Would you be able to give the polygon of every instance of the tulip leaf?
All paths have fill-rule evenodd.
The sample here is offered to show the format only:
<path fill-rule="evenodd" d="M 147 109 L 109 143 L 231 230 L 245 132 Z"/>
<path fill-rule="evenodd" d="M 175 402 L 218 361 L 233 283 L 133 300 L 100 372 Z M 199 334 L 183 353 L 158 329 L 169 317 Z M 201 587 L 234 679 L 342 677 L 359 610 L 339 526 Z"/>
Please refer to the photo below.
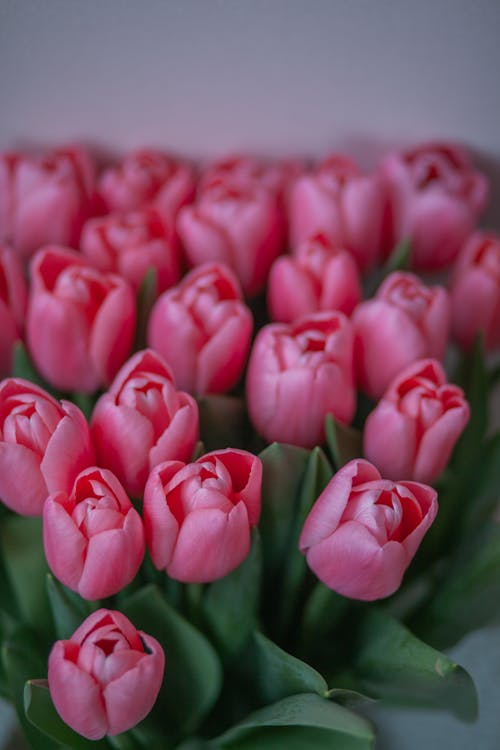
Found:
<path fill-rule="evenodd" d="M 47 591 L 56 631 L 57 638 L 65 640 L 70 638 L 86 617 L 90 614 L 91 610 L 87 603 L 78 595 L 63 585 L 50 574 L 47 574 L 46 579 Z"/>
<path fill-rule="evenodd" d="M 156 586 L 149 584 L 133 594 L 129 599 L 123 602 L 121 609 L 131 620 L 135 626 L 154 636 L 160 643 L 164 649 L 166 657 L 166 669 L 164 682 L 157 703 L 153 712 L 163 725 L 168 724 L 172 729 L 173 734 L 195 730 L 201 720 L 213 706 L 220 692 L 222 677 L 220 663 L 213 648 L 207 639 L 169 605 Z"/>
<path fill-rule="evenodd" d="M 409 270 L 411 267 L 411 241 L 409 238 L 405 238 L 395 246 L 388 258 L 383 268 L 383 278 L 396 271 L 400 271 Z"/>
<path fill-rule="evenodd" d="M 470 536 L 471 528 L 475 528 L 487 522 L 498 505 L 499 498 L 500 472 L 500 431 L 483 444 L 483 450 L 479 470 L 474 478 L 473 501 L 468 503 L 464 503 L 462 525 L 464 534 Z"/>
<path fill-rule="evenodd" d="M 468 673 L 448 657 L 420 640 L 398 621 L 380 609 L 371 609 L 361 625 L 354 664 L 354 671 L 362 689 L 374 697 L 386 700 L 394 704 L 449 710 L 463 720 L 472 721 L 477 717 L 477 693 L 472 679 Z"/>
<path fill-rule="evenodd" d="M 302 623 L 304 644 L 315 644 L 322 638 L 333 631 L 349 609 L 353 606 L 353 602 L 330 589 L 322 583 L 318 581 L 309 596 L 304 607 Z"/>
<path fill-rule="evenodd" d="M 197 400 L 199 410 L 200 428 L 200 437 L 208 451 L 230 447 L 237 448 L 247 448 L 251 429 L 247 414 L 244 400 L 235 396 L 219 395 L 211 394 L 200 396 Z"/>
<path fill-rule="evenodd" d="M 362 432 L 352 427 L 347 426 L 335 420 L 332 414 L 327 414 L 325 421 L 325 431 L 328 445 L 335 468 L 337 471 L 352 459 L 363 457 Z"/>
<path fill-rule="evenodd" d="M 134 345 L 134 352 L 143 349 L 147 344 L 147 329 L 150 313 L 158 295 L 158 276 L 157 271 L 154 267 L 150 267 L 145 274 L 138 291 L 136 303 L 137 305 L 137 316 L 136 331 Z"/>
<path fill-rule="evenodd" d="M 481 446 L 488 427 L 488 377 L 482 340 L 481 336 L 477 336 L 472 349 L 464 354 L 461 363 L 461 369 L 458 379 L 464 390 L 470 406 L 470 419 L 456 447 L 453 458 L 454 465 L 463 471 L 464 465 L 467 470 L 481 452 Z"/>
<path fill-rule="evenodd" d="M 109 750 L 109 746 L 105 740 L 96 741 L 87 739 L 74 731 L 60 718 L 52 702 L 46 680 L 28 680 L 24 687 L 24 706 L 25 714 L 29 721 L 42 732 L 56 742 L 75 750 Z"/>
<path fill-rule="evenodd" d="M 374 739 L 373 728 L 368 721 L 345 708 L 311 693 L 290 696 L 257 711 L 213 741 L 213 748 L 231 748 L 235 750 L 295 750 L 330 750 L 335 747 L 344 750 L 368 750 L 373 747 Z"/>

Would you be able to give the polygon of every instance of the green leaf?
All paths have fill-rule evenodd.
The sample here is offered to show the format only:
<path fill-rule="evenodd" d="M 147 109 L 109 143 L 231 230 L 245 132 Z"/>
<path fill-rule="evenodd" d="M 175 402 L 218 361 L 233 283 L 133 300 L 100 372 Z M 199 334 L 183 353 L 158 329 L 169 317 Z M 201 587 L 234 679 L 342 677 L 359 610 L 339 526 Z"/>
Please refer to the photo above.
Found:
<path fill-rule="evenodd" d="M 147 340 L 147 327 L 150 314 L 155 301 L 158 295 L 158 285 L 157 272 L 155 268 L 150 267 L 147 271 L 143 279 L 137 294 L 137 315 L 136 330 L 134 346 L 134 351 L 141 350 L 146 346 Z"/>
<path fill-rule="evenodd" d="M 328 750 L 335 748 L 342 750 L 367 750 L 373 747 L 374 737 L 372 726 L 367 720 L 338 705 L 313 694 L 303 694 L 286 698 L 278 702 L 257 711 L 213 741 L 214 748 L 233 748 L 237 750 Z"/>
<path fill-rule="evenodd" d="M 91 741 L 78 734 L 65 724 L 58 714 L 52 702 L 48 686 L 45 680 L 28 680 L 24 687 L 24 708 L 26 716 L 32 725 L 56 742 L 75 750 L 109 750 L 109 746 L 105 740 Z"/>
<path fill-rule="evenodd" d="M 335 420 L 332 414 L 328 414 L 325 419 L 325 431 L 328 445 L 336 470 L 341 468 L 352 459 L 363 457 L 362 432 L 352 427 L 347 426 Z"/>
<path fill-rule="evenodd" d="M 57 638 L 64 640 L 69 639 L 82 622 L 91 612 L 89 605 L 82 598 L 55 579 L 51 574 L 47 574 L 46 579 L 46 586 L 56 631 Z"/>
<path fill-rule="evenodd" d="M 237 448 L 247 448 L 251 428 L 247 414 L 244 400 L 238 397 L 223 395 L 204 395 L 197 399 L 199 409 L 200 427 L 200 437 L 208 451 L 230 447 Z"/>
<path fill-rule="evenodd" d="M 331 590 L 322 583 L 318 581 L 309 596 L 304 607 L 302 619 L 302 642 L 305 648 L 310 644 L 314 645 L 325 636 L 330 635 L 354 602 Z"/>
<path fill-rule="evenodd" d="M 381 610 L 372 609 L 366 617 L 361 628 L 354 666 L 354 671 L 363 690 L 374 696 L 396 704 L 448 710 L 467 722 L 477 717 L 477 696 L 474 684 L 469 674 L 449 658 L 420 640 L 399 622 Z"/>
<path fill-rule="evenodd" d="M 411 240 L 407 238 L 401 241 L 392 251 L 384 266 L 384 278 L 395 271 L 410 270 L 411 266 Z"/>
<path fill-rule="evenodd" d="M 174 734 L 195 730 L 202 718 L 210 711 L 220 692 L 222 677 L 220 663 L 212 646 L 202 634 L 174 610 L 154 585 L 147 585 L 122 603 L 122 611 L 130 618 L 134 625 L 157 638 L 164 649 L 166 657 L 166 670 L 165 679 L 154 712 L 164 726 L 168 725 Z"/>
<path fill-rule="evenodd" d="M 475 475 L 472 496 L 469 502 L 463 504 L 463 515 L 461 522 L 463 533 L 469 537 L 472 528 L 476 528 L 487 522 L 491 517 L 498 505 L 499 501 L 500 471 L 500 432 L 484 443 L 479 469 Z"/>
<path fill-rule="evenodd" d="M 461 373 L 459 379 L 464 389 L 471 411 L 469 421 L 459 441 L 453 457 L 453 464 L 462 471 L 470 466 L 481 452 L 482 443 L 485 436 L 488 424 L 488 376 L 483 348 L 482 339 L 478 335 L 471 350 L 464 354 L 461 365 Z"/>
<path fill-rule="evenodd" d="M 348 708 L 355 708 L 372 704 L 377 702 L 376 700 L 360 692 L 354 690 L 342 688 L 333 688 L 327 691 L 327 697 Z"/>

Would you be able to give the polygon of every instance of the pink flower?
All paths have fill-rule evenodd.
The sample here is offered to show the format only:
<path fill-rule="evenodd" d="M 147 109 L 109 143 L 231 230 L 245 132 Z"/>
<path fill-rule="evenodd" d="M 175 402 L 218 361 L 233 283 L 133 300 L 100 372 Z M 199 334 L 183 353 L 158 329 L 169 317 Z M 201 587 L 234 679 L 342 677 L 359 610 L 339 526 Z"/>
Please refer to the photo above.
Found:
<path fill-rule="evenodd" d="M 405 571 L 413 558 L 425 534 L 431 525 L 437 513 L 437 493 L 426 485 L 406 481 L 394 482 L 382 479 L 377 469 L 364 459 L 354 459 L 335 474 L 314 505 L 306 520 L 299 541 L 300 550 L 307 556 L 308 565 L 324 584 L 343 596 L 369 601 L 389 596 L 399 588 Z"/>
<path fill-rule="evenodd" d="M 41 515 L 44 501 L 51 492 L 62 491 L 69 492 L 78 473 L 95 461 L 89 428 L 81 411 L 71 402 L 58 402 L 41 388 L 20 378 L 11 378 L 0 383 L 0 497 L 7 506 L 20 514 L 32 516 Z"/>
<path fill-rule="evenodd" d="M 362 270 L 368 269 L 374 265 L 380 255 L 382 238 L 384 210 L 384 197 L 379 177 L 375 175 L 363 175 L 357 165 L 345 156 L 333 154 L 317 166 L 315 170 L 303 175 L 297 179 L 291 190 L 289 209 L 290 232 L 292 247 L 296 248 L 316 233 L 322 233 L 335 245 L 345 248 L 351 252 Z"/>
<path fill-rule="evenodd" d="M 144 520 L 148 547 L 155 566 L 166 571 L 171 578 L 184 582 L 209 582 L 224 577 L 244 560 L 250 550 L 250 530 L 259 522 L 261 499 L 262 465 L 260 459 L 244 450 L 228 449 L 206 454 L 190 465 L 172 461 L 157 466 L 152 472 L 146 485 L 144 500 Z"/>
<path fill-rule="evenodd" d="M 57 711 L 65 723 L 78 733 L 91 740 L 100 739 L 106 735 L 115 735 L 126 731 L 145 718 L 154 705 L 162 683 L 165 657 L 160 644 L 151 636 L 141 631 L 137 631 L 130 621 L 118 611 L 99 609 L 86 619 L 69 640 L 60 640 L 55 643 L 49 656 L 48 679 L 51 697 Z"/>
<path fill-rule="evenodd" d="M 285 199 L 289 189 L 300 173 L 303 165 L 297 160 L 277 161 L 265 161 L 246 155 L 240 155 L 225 158 L 214 163 L 204 170 L 199 183 L 199 189 L 204 190 L 219 182 L 245 186 L 250 182 L 254 182 L 258 186 L 263 187 L 281 198 Z"/>
<path fill-rule="evenodd" d="M 109 384 L 129 353 L 132 345 L 136 320 L 135 299 L 130 285 L 118 276 L 102 273 L 86 265 L 83 256 L 64 248 L 49 247 L 37 253 L 32 265 L 32 285 L 27 318 L 27 333 L 29 349 L 37 367 L 45 379 L 61 390 L 93 392 L 102 384 Z"/>
<path fill-rule="evenodd" d="M 387 191 L 392 228 L 392 246 L 407 238 L 411 240 L 413 267 L 420 269 L 441 269 L 452 262 L 486 205 L 488 193 L 488 184 L 485 176 L 474 170 L 468 153 L 456 145 L 445 143 L 427 143 L 401 153 L 392 153 L 383 160 L 380 170 Z"/>
<path fill-rule="evenodd" d="M 10 243 L 22 258 L 27 259 L 41 246 L 50 243 L 62 244 L 77 247 L 82 225 L 91 213 L 94 188 L 95 168 L 86 150 L 76 147 L 60 148 L 41 157 L 32 157 L 19 153 L 5 153 L 0 156 L 0 242 Z"/>
<path fill-rule="evenodd" d="M 500 347 L 500 236 L 490 232 L 477 232 L 467 242 L 457 260 L 454 271 L 451 288 L 452 333 L 457 342 L 466 349 L 472 344 L 477 333 L 483 332 L 485 349 L 492 351 Z"/>
<path fill-rule="evenodd" d="M 180 277 L 180 260 L 176 243 L 169 239 L 166 229 L 158 213 L 153 209 L 144 209 L 124 214 L 113 214 L 89 220 L 83 228 L 81 243 L 81 251 L 95 267 L 102 271 L 110 271 L 118 274 L 129 281 L 137 291 L 149 267 L 157 271 L 158 287 L 160 292 L 176 284 Z"/>
<path fill-rule="evenodd" d="M 229 269 L 222 264 L 213 263 L 204 265 L 192 271 L 175 287 L 161 295 L 155 304 L 149 321 L 148 336 L 149 345 L 163 357 L 173 371 L 176 384 L 183 389 L 192 393 L 224 393 L 231 389 L 241 376 L 249 350 L 253 324 L 251 313 L 241 300 L 241 292 L 237 280 Z"/>
<path fill-rule="evenodd" d="M 283 256 L 274 261 L 269 278 L 268 291 L 268 305 L 272 320 L 290 323 L 303 316 L 320 311 L 339 310 L 349 316 L 362 297 L 358 271 L 355 261 L 347 251 L 334 246 L 322 235 L 318 234 L 305 242 L 299 247 L 294 257 Z"/>
<path fill-rule="evenodd" d="M 11 374 L 12 365 L 13 349 L 15 343 L 21 336 L 23 331 L 27 300 L 27 290 L 21 263 L 13 250 L 6 246 L 0 246 L 0 378 Z"/>
<path fill-rule="evenodd" d="M 380 398 L 392 380 L 407 366 L 416 360 L 430 357 L 442 360 L 448 341 L 450 321 L 450 307 L 447 291 L 441 286 L 426 287 L 417 276 L 406 272 L 394 272 L 387 277 L 378 289 L 375 298 L 360 304 L 354 312 L 352 318 L 355 334 L 355 360 L 359 384 L 366 393 L 375 398 Z"/>
<path fill-rule="evenodd" d="M 460 388 L 447 382 L 444 370 L 437 360 L 419 360 L 407 368 L 393 381 L 382 399 L 366 421 L 364 432 L 364 454 L 379 469 L 383 476 L 393 479 L 397 476 L 403 476 L 416 481 L 429 483 L 434 481 L 446 466 L 453 448 L 469 420 L 469 407 Z"/>
<path fill-rule="evenodd" d="M 137 353 L 121 368 L 110 388 L 98 401 L 92 416 L 92 434 L 99 463 L 113 471 L 131 495 L 137 497 L 141 496 L 150 470 L 158 464 L 168 460 L 189 461 L 198 438 L 198 406 L 190 395 L 176 389 L 171 372 L 159 355 L 150 349 Z"/>
<path fill-rule="evenodd" d="M 77 476 L 71 492 L 56 492 L 47 499 L 43 507 L 43 536 L 45 553 L 49 567 L 60 581 L 85 599 L 94 600 L 110 596 L 117 593 L 132 581 L 137 573 L 144 556 L 145 548 L 144 530 L 141 518 L 132 505 L 122 486 L 111 471 L 93 466 L 86 469 Z"/>
<path fill-rule="evenodd" d="M 324 418 L 330 412 L 341 422 L 348 423 L 353 417 L 356 399 L 353 372 L 353 336 L 350 321 L 340 312 L 312 314 L 291 325 L 271 324 L 261 329 L 255 340 L 249 362 L 246 385 L 248 411 L 253 425 L 266 440 L 285 442 L 305 447 L 311 447 L 324 441 Z"/>

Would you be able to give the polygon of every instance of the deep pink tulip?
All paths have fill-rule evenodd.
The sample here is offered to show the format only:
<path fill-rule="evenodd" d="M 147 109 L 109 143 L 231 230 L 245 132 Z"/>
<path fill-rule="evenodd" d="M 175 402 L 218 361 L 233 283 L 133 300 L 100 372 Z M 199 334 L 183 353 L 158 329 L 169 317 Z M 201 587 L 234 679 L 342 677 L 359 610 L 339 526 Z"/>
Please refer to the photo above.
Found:
<path fill-rule="evenodd" d="M 176 390 L 172 374 L 160 356 L 150 349 L 137 353 L 121 368 L 110 388 L 97 402 L 92 417 L 92 435 L 97 454 L 99 464 L 113 471 L 130 494 L 135 497 L 141 496 L 150 470 L 158 464 L 168 460 L 190 461 L 198 436 L 198 408 L 194 399 L 186 393 Z"/>
<path fill-rule="evenodd" d="M 381 252 L 385 201 L 381 183 L 378 175 L 363 175 L 357 165 L 350 158 L 335 154 L 327 158 L 312 171 L 303 175 L 297 179 L 291 190 L 289 205 L 290 234 L 292 247 L 296 248 L 316 233 L 322 233 L 335 245 L 346 248 L 353 254 L 361 270 L 368 270 L 378 261 Z"/>
<path fill-rule="evenodd" d="M 153 469 L 146 485 L 144 499 L 144 520 L 148 547 L 155 566 L 166 571 L 171 578 L 184 582 L 198 583 L 214 581 L 225 576 L 244 560 L 250 550 L 250 530 L 258 523 L 261 505 L 262 464 L 259 458 L 246 451 L 228 448 L 206 454 L 190 465 L 174 461 L 162 464 Z"/>
<path fill-rule="evenodd" d="M 134 294 L 128 282 L 115 275 L 103 273 L 86 265 L 85 258 L 78 253 L 60 247 L 48 247 L 38 252 L 32 263 L 32 285 L 27 318 L 27 334 L 29 350 L 37 367 L 45 379 L 58 389 L 72 391 L 93 392 L 101 385 L 108 385 L 129 354 L 135 333 L 136 311 Z"/>
<path fill-rule="evenodd" d="M 220 182 L 246 186 L 249 182 L 253 182 L 258 186 L 263 187 L 285 199 L 291 186 L 302 170 L 302 164 L 299 160 L 269 161 L 261 160 L 248 155 L 237 155 L 217 161 L 207 167 L 202 174 L 199 185 L 199 190 L 205 190 Z"/>
<path fill-rule="evenodd" d="M 78 733 L 91 740 L 100 739 L 106 735 L 115 735 L 127 731 L 146 717 L 154 705 L 162 683 L 165 659 L 163 649 L 153 637 L 141 631 L 137 631 L 131 622 L 120 612 L 100 608 L 88 617 L 69 639 L 57 641 L 50 652 L 48 667 L 48 680 L 51 697 L 57 711 L 65 723 Z"/>
<path fill-rule="evenodd" d="M 477 232 L 466 243 L 456 262 L 450 291 L 452 319 L 452 332 L 455 339 L 462 347 L 467 348 L 473 343 L 476 334 L 483 333 L 485 348 L 490 351 L 500 348 L 500 235 L 489 232 Z"/>
<path fill-rule="evenodd" d="M 85 599 L 95 600 L 116 594 L 133 580 L 144 557 L 145 545 L 144 527 L 141 518 L 132 505 L 121 484 L 111 471 L 93 466 L 86 469 L 77 476 L 71 492 L 57 492 L 49 496 L 43 507 L 43 534 L 45 554 L 49 566 L 54 574 L 62 583 L 78 593 Z"/>
<path fill-rule="evenodd" d="M 23 332 L 27 301 L 27 289 L 20 260 L 12 249 L 6 246 L 0 246 L 0 377 L 8 376 L 12 370 L 12 364 L 13 350 L 16 340 L 20 339 Z"/>
<path fill-rule="evenodd" d="M 306 520 L 299 541 L 300 550 L 307 555 L 308 565 L 324 584 L 338 593 L 349 598 L 370 601 L 389 596 L 399 588 L 405 571 L 413 558 L 425 534 L 433 522 L 438 508 L 436 490 L 423 484 L 405 481 L 395 483 L 381 478 L 377 469 L 364 459 L 354 459 L 335 474 L 314 505 Z"/>
<path fill-rule="evenodd" d="M 294 256 L 282 256 L 275 261 L 270 271 L 267 296 L 271 319 L 275 321 L 290 323 L 305 315 L 321 311 L 339 310 L 349 316 L 362 297 L 358 270 L 355 261 L 348 252 L 331 244 L 322 234 L 313 237 L 302 244 Z"/>
<path fill-rule="evenodd" d="M 390 383 L 403 369 L 416 360 L 431 357 L 442 361 L 447 346 L 450 326 L 450 305 L 447 291 L 441 286 L 426 287 L 417 276 L 407 272 L 394 272 L 384 280 L 373 299 L 361 303 L 355 310 L 352 317 L 355 334 L 355 361 L 359 385 L 364 391 L 374 398 L 380 398 Z"/>
<path fill-rule="evenodd" d="M 341 312 L 319 313 L 303 318 L 294 324 L 271 324 L 261 329 L 255 340 L 249 362 L 246 385 L 248 411 L 253 425 L 266 440 L 284 442 L 306 447 L 311 447 L 324 441 L 324 417 L 331 412 L 340 422 L 349 423 L 354 414 L 356 399 L 353 370 L 353 335 L 350 321 Z"/>
<path fill-rule="evenodd" d="M 446 466 L 454 446 L 469 420 L 469 407 L 460 388 L 447 382 L 445 373 L 440 363 L 431 359 L 418 361 L 407 368 L 391 383 L 383 398 L 367 418 L 364 430 L 364 453 L 368 460 L 375 464 L 384 477 L 392 479 L 401 476 L 420 482 L 431 483 L 437 478 Z"/>
<path fill-rule="evenodd" d="M 251 312 L 242 301 L 240 287 L 233 273 L 225 265 L 213 263 L 204 265 L 188 273 L 178 286 L 164 293 L 156 302 L 151 314 L 148 331 L 149 346 L 161 354 L 173 372 L 177 386 L 191 393 L 223 393 L 235 386 L 242 373 L 250 346 L 253 323 Z"/>
<path fill-rule="evenodd" d="M 473 229 L 487 202 L 488 192 L 488 183 L 484 175 L 474 170 L 468 153 L 457 145 L 446 143 L 426 143 L 404 152 L 389 154 L 381 164 L 380 173 L 386 188 L 391 228 L 392 246 L 405 239 L 411 239 L 412 263 L 415 268 L 432 270 L 445 267 L 453 261 L 462 245 Z"/>
<path fill-rule="evenodd" d="M 19 153 L 5 153 L 0 156 L 0 242 L 10 243 L 22 258 L 27 259 L 39 248 L 45 244 L 54 243 L 77 247 L 82 225 L 93 210 L 95 167 L 88 153 L 80 147 L 60 148 L 41 157 L 33 157 Z"/>
<path fill-rule="evenodd" d="M 34 516 L 41 515 L 44 502 L 49 494 L 60 490 L 69 492 L 78 473 L 95 461 L 94 451 L 91 442 L 89 428 L 83 414 L 73 403 L 65 401 L 59 402 L 41 388 L 30 382 L 19 378 L 11 378 L 0 383 L 0 499 L 13 510 L 23 515 Z"/>

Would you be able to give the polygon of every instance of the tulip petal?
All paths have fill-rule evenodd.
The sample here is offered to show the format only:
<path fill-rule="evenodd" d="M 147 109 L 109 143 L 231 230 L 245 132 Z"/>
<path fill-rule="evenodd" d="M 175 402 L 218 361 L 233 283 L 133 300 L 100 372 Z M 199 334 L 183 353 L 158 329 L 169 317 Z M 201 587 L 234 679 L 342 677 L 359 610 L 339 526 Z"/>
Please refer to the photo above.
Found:
<path fill-rule="evenodd" d="M 62 504 L 68 498 L 62 492 L 48 498 L 44 505 L 43 514 L 43 535 L 45 555 L 49 566 L 56 577 L 65 585 L 77 592 L 84 565 L 87 546 L 87 540 L 80 531 Z"/>
<path fill-rule="evenodd" d="M 43 504 L 49 493 L 44 479 L 40 470 L 40 456 L 24 446 L 12 443 L 0 442 L 0 498 L 3 503 L 16 512 L 22 515 L 33 516 L 38 516 L 42 514 Z"/>

